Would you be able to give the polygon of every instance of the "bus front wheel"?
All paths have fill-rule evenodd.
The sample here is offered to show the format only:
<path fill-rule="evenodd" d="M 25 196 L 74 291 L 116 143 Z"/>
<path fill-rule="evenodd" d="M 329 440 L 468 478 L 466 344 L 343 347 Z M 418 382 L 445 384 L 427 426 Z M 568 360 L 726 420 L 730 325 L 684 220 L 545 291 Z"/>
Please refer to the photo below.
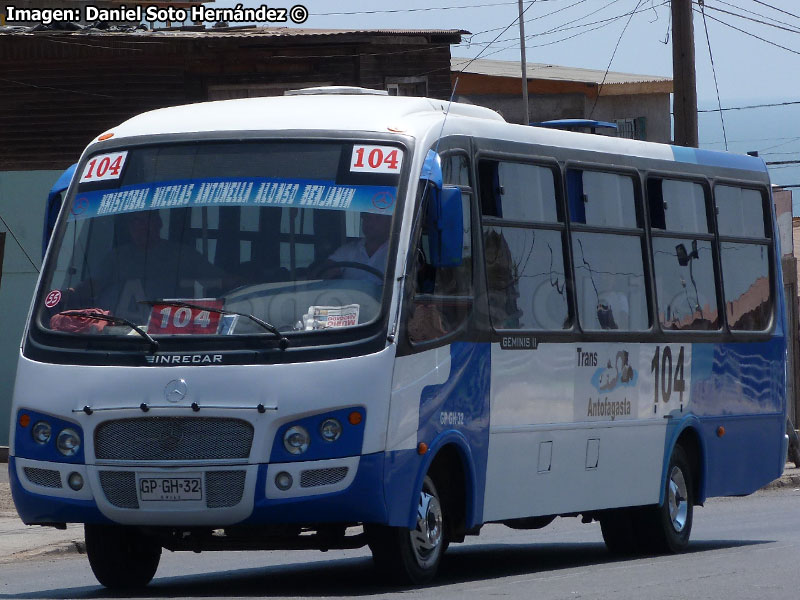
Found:
<path fill-rule="evenodd" d="M 368 541 L 377 569 L 397 583 L 409 583 L 419 585 L 429 582 L 435 576 L 447 545 L 446 541 L 442 501 L 432 478 L 426 475 L 419 497 L 414 528 L 392 527 L 380 525 L 367 526 Z"/>
<path fill-rule="evenodd" d="M 87 555 L 94 575 L 103 586 L 113 589 L 132 589 L 146 586 L 152 579 L 157 569 L 161 554 L 161 546 L 132 527 L 86 524 L 84 528 Z"/>

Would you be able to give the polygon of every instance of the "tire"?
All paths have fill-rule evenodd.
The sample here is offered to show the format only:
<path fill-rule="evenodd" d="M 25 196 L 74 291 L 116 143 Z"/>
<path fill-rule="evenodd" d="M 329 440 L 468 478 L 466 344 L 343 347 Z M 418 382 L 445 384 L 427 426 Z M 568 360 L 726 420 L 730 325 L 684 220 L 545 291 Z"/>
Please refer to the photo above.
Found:
<path fill-rule="evenodd" d="M 424 480 L 417 507 L 416 527 L 412 529 L 377 525 L 372 525 L 367 528 L 368 543 L 373 555 L 373 560 L 379 571 L 394 583 L 420 585 L 430 582 L 435 576 L 447 545 L 444 517 L 441 498 L 432 479 L 427 475 Z"/>
<path fill-rule="evenodd" d="M 664 502 L 659 506 L 646 507 L 641 517 L 643 528 L 645 549 L 655 553 L 680 553 L 688 547 L 693 521 L 693 508 L 695 501 L 695 493 L 690 465 L 686 453 L 680 445 L 676 445 L 669 463 L 665 485 Z"/>
<path fill-rule="evenodd" d="M 132 527 L 85 524 L 86 552 L 93 572 L 100 584 L 111 589 L 131 589 L 144 587 L 151 581 L 156 572 L 161 557 L 161 546 Z"/>
<path fill-rule="evenodd" d="M 635 554 L 639 552 L 638 534 L 637 529 L 638 521 L 633 509 L 617 509 L 608 511 L 599 519 L 603 538 L 609 552 L 615 555 L 625 556 Z"/>

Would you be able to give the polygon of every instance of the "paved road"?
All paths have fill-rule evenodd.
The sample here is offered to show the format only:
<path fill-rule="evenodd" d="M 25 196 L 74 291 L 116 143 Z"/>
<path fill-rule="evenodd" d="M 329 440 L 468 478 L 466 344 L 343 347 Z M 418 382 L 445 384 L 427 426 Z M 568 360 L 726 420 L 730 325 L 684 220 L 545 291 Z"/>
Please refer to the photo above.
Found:
<path fill-rule="evenodd" d="M 496 597 L 545 600 L 554 599 L 672 600 L 687 599 L 753 600 L 797 598 L 800 582 L 800 489 L 764 491 L 748 498 L 716 499 L 696 511 L 693 541 L 687 554 L 615 561 L 604 550 L 598 524 L 582 525 L 578 519 L 560 519 L 544 530 L 525 532 L 513 531 L 501 526 L 486 526 L 481 536 L 451 548 L 439 579 L 430 587 L 412 590 L 398 590 L 384 586 L 375 576 L 365 551 L 241 553 L 165 554 L 154 582 L 138 597 L 181 598 L 339 598 L 425 598 L 465 600 Z M 108 595 L 94 581 L 84 556 L 66 555 L 0 565 L 0 598 L 102 598 Z"/>

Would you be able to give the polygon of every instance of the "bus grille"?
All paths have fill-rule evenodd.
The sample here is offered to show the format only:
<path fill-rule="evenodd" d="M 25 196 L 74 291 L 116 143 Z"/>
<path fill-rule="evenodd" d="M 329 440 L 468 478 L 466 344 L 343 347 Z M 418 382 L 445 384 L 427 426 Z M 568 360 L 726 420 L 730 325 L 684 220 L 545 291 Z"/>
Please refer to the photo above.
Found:
<path fill-rule="evenodd" d="M 99 474 L 102 488 L 107 500 L 114 506 L 119 508 L 138 509 L 139 505 L 136 490 L 136 480 L 135 473 L 131 471 L 101 471 Z"/>
<path fill-rule="evenodd" d="M 346 476 L 348 472 L 348 467 L 334 467 L 336 468 L 316 469 L 302 471 L 300 481 L 301 488 L 305 488 L 336 484 L 343 480 Z"/>
<path fill-rule="evenodd" d="M 244 489 L 246 471 L 212 471 L 206 473 L 205 486 L 206 484 L 206 503 L 208 508 L 216 508 L 231 507 L 236 505 L 242 500 Z"/>
<path fill-rule="evenodd" d="M 37 485 L 50 488 L 62 488 L 61 477 L 59 471 L 55 470 L 45 469 L 30 467 L 25 467 L 24 472 L 28 480 Z"/>
<path fill-rule="evenodd" d="M 206 507 L 211 508 L 223 508 L 235 506 L 241 502 L 243 496 L 246 476 L 246 472 L 242 470 L 232 471 L 206 471 L 205 482 L 205 491 Z M 101 471 L 99 475 L 103 491 L 109 503 L 118 508 L 135 509 L 140 508 L 137 495 L 136 484 L 136 476 L 134 471 Z"/>
<path fill-rule="evenodd" d="M 95 454 L 97 459 L 137 461 L 246 459 L 249 455 L 254 433 L 252 425 L 246 421 L 238 419 L 221 418 L 148 417 L 110 421 L 100 424 L 95 432 Z"/>

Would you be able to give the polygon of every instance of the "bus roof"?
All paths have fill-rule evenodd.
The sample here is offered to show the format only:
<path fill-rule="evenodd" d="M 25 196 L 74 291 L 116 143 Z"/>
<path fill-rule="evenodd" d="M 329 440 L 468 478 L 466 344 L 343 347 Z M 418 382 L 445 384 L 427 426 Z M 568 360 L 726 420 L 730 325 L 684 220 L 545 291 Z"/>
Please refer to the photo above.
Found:
<path fill-rule="evenodd" d="M 410 116 L 433 117 L 439 121 L 448 109 L 449 101 L 417 97 L 401 97 L 359 93 L 347 94 L 333 91 L 326 93 L 322 92 L 298 95 L 230 100 L 200 103 L 154 110 L 134 117 L 112 129 L 115 138 L 142 135 L 226 131 L 312 130 L 381 132 L 394 131 L 417 137 L 427 130 L 428 126 L 414 126 Z M 493 110 L 480 106 L 452 103 L 449 114 L 503 122 L 503 118 Z"/>
<path fill-rule="evenodd" d="M 396 133 L 413 137 L 425 142 L 435 138 L 441 133 L 443 116 L 448 113 L 444 134 L 460 134 L 591 151 L 766 173 L 766 166 L 763 159 L 751 156 L 611 137 L 511 124 L 505 122 L 501 115 L 489 108 L 429 98 L 388 96 L 371 93 L 349 93 L 343 88 L 318 88 L 299 95 L 241 99 L 199 103 L 154 110 L 134 117 L 107 132 L 113 133 L 115 141 L 126 137 L 172 134 L 250 131 L 338 131 Z"/>

